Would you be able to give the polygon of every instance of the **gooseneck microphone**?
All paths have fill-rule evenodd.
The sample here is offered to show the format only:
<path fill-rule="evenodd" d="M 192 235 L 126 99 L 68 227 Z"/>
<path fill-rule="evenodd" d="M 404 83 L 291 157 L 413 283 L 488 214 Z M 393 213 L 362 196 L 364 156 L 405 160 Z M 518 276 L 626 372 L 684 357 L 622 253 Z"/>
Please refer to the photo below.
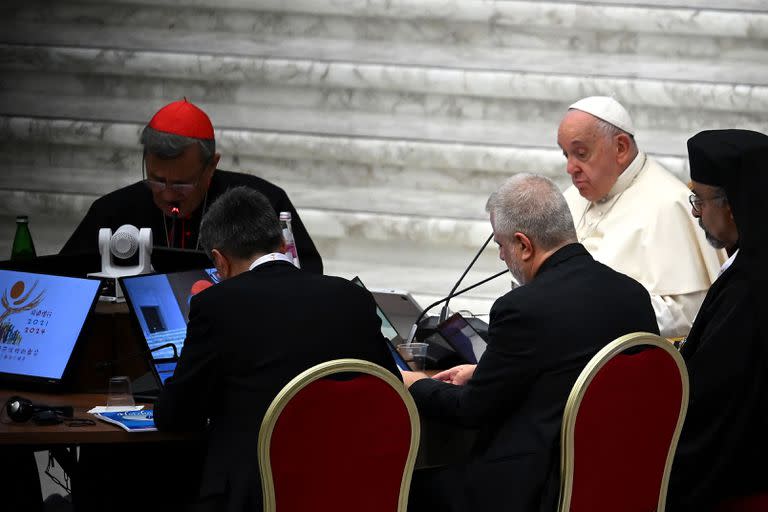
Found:
<path fill-rule="evenodd" d="M 168 244 L 169 247 L 175 247 L 175 242 L 177 225 L 180 214 L 180 210 L 178 204 L 172 204 L 169 210 L 169 214 L 172 218 L 172 222 Z"/>
<path fill-rule="evenodd" d="M 407 342 L 410 343 L 414 340 L 420 322 L 428 311 L 432 308 L 455 297 L 488 282 L 509 272 L 510 270 L 506 269 L 458 291 L 453 292 L 447 296 L 429 305 L 425 308 L 423 310 L 416 319 L 409 334 Z"/>
<path fill-rule="evenodd" d="M 442 323 L 447 317 L 449 301 L 460 284 L 471 268 L 493 238 L 493 232 L 491 234 L 481 247 L 464 271 L 451 290 L 439 315 L 438 323 Z"/>

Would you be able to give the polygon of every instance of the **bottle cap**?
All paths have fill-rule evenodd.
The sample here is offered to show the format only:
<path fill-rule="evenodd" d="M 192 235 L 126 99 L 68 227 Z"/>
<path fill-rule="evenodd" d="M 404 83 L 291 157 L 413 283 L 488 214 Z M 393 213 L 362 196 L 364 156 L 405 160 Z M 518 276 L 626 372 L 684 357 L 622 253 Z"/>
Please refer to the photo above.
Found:
<path fill-rule="evenodd" d="M 292 217 L 291 212 L 280 212 L 279 216 L 279 220 L 291 220 Z"/>
<path fill-rule="evenodd" d="M 22 216 L 17 216 L 16 218 L 16 222 L 19 223 L 27 223 L 28 221 L 28 216 L 24 215 Z"/>

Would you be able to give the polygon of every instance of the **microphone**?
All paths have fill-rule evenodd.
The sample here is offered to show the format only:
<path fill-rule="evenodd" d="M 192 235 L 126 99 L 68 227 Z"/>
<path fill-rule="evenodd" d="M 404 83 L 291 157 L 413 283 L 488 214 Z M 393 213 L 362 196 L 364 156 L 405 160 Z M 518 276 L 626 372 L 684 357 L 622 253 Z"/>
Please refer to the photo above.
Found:
<path fill-rule="evenodd" d="M 178 204 L 172 203 L 168 214 L 172 217 L 172 224 L 169 238 L 171 239 L 167 241 L 169 247 L 175 247 L 175 235 L 177 226 L 177 222 L 180 216 L 180 210 Z"/>
<path fill-rule="evenodd" d="M 97 370 L 103 370 L 107 368 L 110 368 L 116 364 L 122 362 L 139 357 L 144 356 L 147 354 L 167 348 L 171 348 L 173 352 L 172 360 L 177 361 L 179 358 L 177 348 L 174 343 L 165 343 L 167 344 L 160 345 L 151 349 L 141 351 L 130 355 L 115 359 L 100 361 L 96 363 L 95 368 Z"/>
<path fill-rule="evenodd" d="M 450 298 L 454 293 L 466 275 L 492 239 L 494 234 L 492 232 L 491 234 L 481 247 L 464 271 L 453 287 L 449 293 L 444 305 L 441 311 L 439 316 L 438 323 L 442 323 L 447 317 L 448 307 Z"/>
<path fill-rule="evenodd" d="M 414 340 L 419 324 L 429 310 L 434 307 L 453 298 L 490 281 L 509 272 L 508 268 L 469 286 L 458 291 L 453 292 L 447 296 L 427 306 L 417 317 L 408 337 L 407 343 L 411 343 Z"/>

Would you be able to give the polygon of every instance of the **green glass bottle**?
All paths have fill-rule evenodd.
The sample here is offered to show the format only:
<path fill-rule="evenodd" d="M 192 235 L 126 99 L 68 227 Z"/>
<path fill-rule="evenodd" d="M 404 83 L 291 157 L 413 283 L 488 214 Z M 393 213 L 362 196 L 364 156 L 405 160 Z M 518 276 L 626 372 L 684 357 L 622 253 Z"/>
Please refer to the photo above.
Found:
<path fill-rule="evenodd" d="M 33 241 L 31 235 L 28 224 L 28 216 L 17 216 L 16 221 L 17 226 L 12 248 L 11 256 L 11 260 L 26 260 L 35 258 L 36 254 Z"/>

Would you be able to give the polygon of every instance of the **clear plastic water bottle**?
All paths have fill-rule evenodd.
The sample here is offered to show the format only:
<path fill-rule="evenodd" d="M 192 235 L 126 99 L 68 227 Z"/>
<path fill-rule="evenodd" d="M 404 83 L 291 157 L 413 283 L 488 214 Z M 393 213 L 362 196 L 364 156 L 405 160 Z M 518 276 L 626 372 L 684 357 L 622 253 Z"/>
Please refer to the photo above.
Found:
<path fill-rule="evenodd" d="M 292 230 L 291 223 L 292 217 L 290 212 L 280 212 L 279 217 L 283 236 L 286 246 L 285 251 L 285 255 L 291 257 L 295 266 L 300 269 L 300 264 L 297 250 Z"/>
<path fill-rule="evenodd" d="M 11 260 L 26 260 L 36 258 L 36 253 L 29 228 L 27 216 L 17 216 L 16 221 L 17 227 L 12 247 Z"/>

